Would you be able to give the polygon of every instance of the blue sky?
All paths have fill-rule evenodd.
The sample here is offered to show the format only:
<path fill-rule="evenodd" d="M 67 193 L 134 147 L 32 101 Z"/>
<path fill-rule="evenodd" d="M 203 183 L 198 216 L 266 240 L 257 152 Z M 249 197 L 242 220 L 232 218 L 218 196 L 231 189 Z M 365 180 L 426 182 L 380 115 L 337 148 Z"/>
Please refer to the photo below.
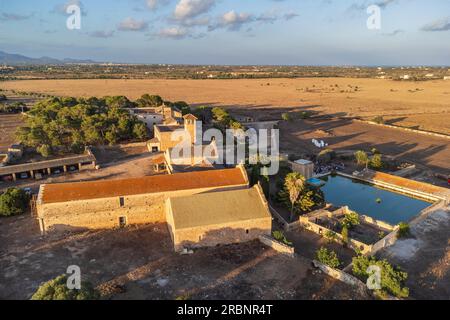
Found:
<path fill-rule="evenodd" d="M 100 61 L 139 63 L 236 64 L 356 65 L 450 65 L 450 0 L 204 0 L 47 0 L 43 1 L 27 0 L 0 0 L 0 50 L 34 57 L 47 56 L 58 58 L 94 59 Z M 69 15 L 63 10 L 70 4 L 78 4 L 82 9 L 81 30 L 68 30 L 65 23 Z M 366 10 L 370 4 L 377 4 L 381 10 L 381 30 L 368 30 L 366 23 L 369 16 Z"/>

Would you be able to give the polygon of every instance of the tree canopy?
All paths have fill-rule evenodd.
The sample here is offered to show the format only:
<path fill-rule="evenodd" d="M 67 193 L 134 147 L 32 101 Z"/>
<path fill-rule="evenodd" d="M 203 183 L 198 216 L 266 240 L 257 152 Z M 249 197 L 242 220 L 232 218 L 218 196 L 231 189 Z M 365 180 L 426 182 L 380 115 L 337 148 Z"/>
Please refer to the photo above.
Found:
<path fill-rule="evenodd" d="M 31 299 L 34 300 L 95 300 L 99 299 L 99 293 L 94 289 L 90 283 L 86 282 L 81 282 L 81 290 L 73 289 L 69 289 L 67 286 L 67 275 L 61 275 L 54 279 L 47 282 L 40 286 L 36 292 L 33 295 Z"/>
<path fill-rule="evenodd" d="M 4 193 L 0 195 L 0 216 L 11 216 L 25 213 L 28 207 L 30 198 L 28 194 L 24 190 L 16 188 L 8 188 Z"/>
<path fill-rule="evenodd" d="M 121 140 L 134 139 L 143 139 L 147 136 L 143 129 L 144 124 L 124 108 L 130 101 L 125 97 L 107 97 L 100 99 L 93 97 L 87 99 L 65 98 L 52 98 L 41 101 L 34 105 L 25 117 L 25 125 L 18 129 L 17 138 L 26 146 L 38 148 L 47 154 L 56 149 L 62 149 L 66 151 L 79 152 L 83 150 L 85 145 L 108 144 L 114 144 Z"/>

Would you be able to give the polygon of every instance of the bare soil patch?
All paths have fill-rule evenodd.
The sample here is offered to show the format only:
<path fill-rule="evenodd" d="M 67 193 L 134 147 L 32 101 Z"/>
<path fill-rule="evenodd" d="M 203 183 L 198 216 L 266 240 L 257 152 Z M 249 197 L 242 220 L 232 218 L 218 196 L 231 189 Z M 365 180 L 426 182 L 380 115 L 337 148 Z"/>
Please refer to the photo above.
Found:
<path fill-rule="evenodd" d="M 412 227 L 413 238 L 399 240 L 394 246 L 386 248 L 379 253 L 382 257 L 399 266 L 408 273 L 408 279 L 406 284 L 410 289 L 410 297 L 418 299 L 439 299 L 446 300 L 450 299 L 450 211 L 441 210 L 430 215 L 427 219 Z"/>
<path fill-rule="evenodd" d="M 194 299 L 367 299 L 368 297 L 359 295 L 350 287 L 315 271 L 307 260 L 292 258 L 279 254 L 256 241 L 247 243 L 198 250 L 192 255 L 183 256 L 173 252 L 170 237 L 165 224 L 155 225 L 131 226 L 126 229 L 95 231 L 40 237 L 36 223 L 28 216 L 0 219 L 0 299 L 28 299 L 41 283 L 65 272 L 67 267 L 74 264 L 80 266 L 84 279 L 89 280 L 106 294 L 105 299 L 175 299 L 179 297 Z"/>

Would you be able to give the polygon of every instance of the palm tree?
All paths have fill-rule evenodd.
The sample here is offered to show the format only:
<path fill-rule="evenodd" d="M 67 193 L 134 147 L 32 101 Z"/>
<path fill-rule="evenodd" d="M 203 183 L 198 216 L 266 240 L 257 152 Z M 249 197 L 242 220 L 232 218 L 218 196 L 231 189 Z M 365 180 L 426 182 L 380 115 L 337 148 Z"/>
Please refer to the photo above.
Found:
<path fill-rule="evenodd" d="M 306 180 L 304 176 L 299 173 L 294 172 L 288 174 L 285 179 L 285 187 L 289 194 L 289 198 L 291 203 L 291 215 L 290 220 L 292 221 L 293 220 L 294 212 L 294 208 L 295 204 L 304 188 Z"/>
<path fill-rule="evenodd" d="M 365 166 L 367 170 L 368 167 L 369 159 L 366 152 L 360 150 L 355 153 L 355 157 L 358 165 Z"/>

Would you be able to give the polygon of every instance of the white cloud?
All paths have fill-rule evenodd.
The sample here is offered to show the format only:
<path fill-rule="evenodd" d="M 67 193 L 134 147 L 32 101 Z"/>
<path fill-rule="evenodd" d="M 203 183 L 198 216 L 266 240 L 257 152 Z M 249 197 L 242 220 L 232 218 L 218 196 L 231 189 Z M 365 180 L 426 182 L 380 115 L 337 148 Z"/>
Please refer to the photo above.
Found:
<path fill-rule="evenodd" d="M 445 17 L 447 18 L 440 19 L 430 23 L 426 25 L 421 28 L 422 31 L 432 32 L 439 31 L 449 31 L 450 29 L 450 17 Z"/>
<path fill-rule="evenodd" d="M 178 27 L 173 27 L 169 28 L 166 28 L 159 31 L 158 35 L 163 38 L 181 39 L 182 38 L 186 37 L 188 35 L 188 31 L 186 29 Z"/>
<path fill-rule="evenodd" d="M 162 6 L 164 6 L 170 3 L 170 0 L 147 0 L 147 5 L 151 10 L 155 10 Z"/>
<path fill-rule="evenodd" d="M 148 27 L 148 23 L 142 20 L 136 20 L 130 17 L 129 17 L 120 22 L 117 28 L 121 31 L 142 31 L 147 29 Z"/>
<path fill-rule="evenodd" d="M 209 11 L 215 4 L 215 0 L 180 0 L 175 9 L 174 13 L 174 17 L 179 20 L 182 20 L 196 17 L 200 15 Z"/>
<path fill-rule="evenodd" d="M 52 12 L 55 13 L 66 15 L 67 15 L 67 8 L 72 5 L 76 5 L 76 6 L 80 7 L 81 12 L 83 16 L 87 15 L 87 12 L 84 7 L 83 3 L 79 0 L 70 0 L 63 4 L 57 5 L 53 8 Z"/>

